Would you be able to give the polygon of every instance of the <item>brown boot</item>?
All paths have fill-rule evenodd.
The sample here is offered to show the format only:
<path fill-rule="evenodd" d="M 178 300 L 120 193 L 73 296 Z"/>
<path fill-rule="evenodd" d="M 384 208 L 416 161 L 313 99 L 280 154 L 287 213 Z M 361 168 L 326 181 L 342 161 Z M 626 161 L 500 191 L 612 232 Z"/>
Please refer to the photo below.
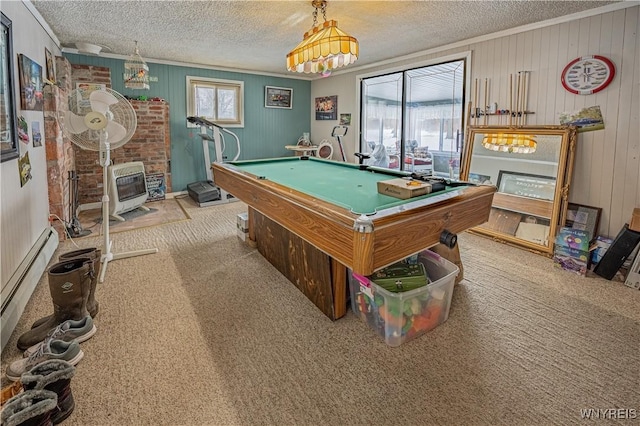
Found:
<path fill-rule="evenodd" d="M 99 309 L 99 305 L 95 298 L 95 292 L 100 272 L 101 264 L 101 250 L 96 248 L 88 248 L 86 249 L 81 249 L 62 254 L 59 257 L 59 261 L 69 260 L 80 257 L 87 257 L 93 260 L 94 276 L 92 280 L 89 296 L 87 303 L 87 309 L 91 317 L 94 318 L 97 314 Z M 38 319 L 32 324 L 31 328 L 37 327 L 43 323 L 50 320 L 51 316 L 52 315 Z"/>
<path fill-rule="evenodd" d="M 72 391 L 70 385 L 71 379 L 75 373 L 75 367 L 63 360 L 48 360 L 37 365 L 27 372 L 23 373 L 20 379 L 26 392 L 31 389 L 40 390 L 48 390 L 57 393 L 57 406 L 51 411 L 51 421 L 55 424 L 60 423 L 69 417 L 75 408 L 75 404 Z"/>
<path fill-rule="evenodd" d="M 44 339 L 50 331 L 66 320 L 80 320 L 89 314 L 87 310 L 87 302 L 94 273 L 92 259 L 84 257 L 65 261 L 53 265 L 48 272 L 49 287 L 55 312 L 47 321 L 21 335 L 17 343 L 19 349 L 24 350 Z"/>
<path fill-rule="evenodd" d="M 51 415 L 57 404 L 57 396 L 55 392 L 44 390 L 31 390 L 21 393 L 10 399 L 4 406 L 0 415 L 1 424 L 4 426 L 49 426 L 52 424 L 51 419 Z"/>

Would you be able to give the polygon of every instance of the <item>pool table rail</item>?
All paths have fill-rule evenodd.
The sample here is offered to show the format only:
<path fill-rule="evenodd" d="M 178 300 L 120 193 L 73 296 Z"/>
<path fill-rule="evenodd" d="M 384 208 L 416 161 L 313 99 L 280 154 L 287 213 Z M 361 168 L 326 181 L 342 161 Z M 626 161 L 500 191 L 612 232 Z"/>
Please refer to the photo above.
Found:
<path fill-rule="evenodd" d="M 347 208 L 333 204 L 249 173 L 231 164 L 214 163 L 212 167 L 216 184 L 261 213 L 285 227 L 352 270 L 363 275 L 370 275 L 376 270 L 438 243 L 442 230 L 458 233 L 483 223 L 488 219 L 492 201 L 496 188 L 492 186 L 463 186 L 447 192 L 386 209 L 369 216 L 373 226 L 373 232 L 360 232 L 357 225 L 360 215 L 352 212 Z"/>

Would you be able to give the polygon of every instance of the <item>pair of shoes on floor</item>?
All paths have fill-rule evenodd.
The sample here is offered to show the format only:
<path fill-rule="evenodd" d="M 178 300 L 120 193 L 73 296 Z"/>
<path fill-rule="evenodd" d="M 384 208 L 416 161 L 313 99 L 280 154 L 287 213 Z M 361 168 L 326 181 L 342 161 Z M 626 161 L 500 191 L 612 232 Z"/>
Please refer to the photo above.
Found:
<path fill-rule="evenodd" d="M 47 337 L 42 341 L 32 346 L 25 350 L 23 356 L 27 358 L 39 350 L 46 340 L 61 340 L 67 342 L 75 340 L 79 343 L 81 343 L 91 338 L 97 331 L 90 314 L 81 320 L 67 320 L 60 324 L 54 329 L 48 333 Z"/>
<path fill-rule="evenodd" d="M 35 353 L 31 354 L 28 358 L 23 358 L 12 363 L 7 367 L 6 376 L 9 380 L 15 381 L 19 380 L 22 374 L 30 370 L 39 364 L 49 360 L 63 360 L 74 366 L 83 358 L 84 352 L 81 350 L 78 342 L 74 340 L 70 342 L 55 339 L 51 340 L 45 340 Z"/>
<path fill-rule="evenodd" d="M 39 364 L 49 360 L 60 360 L 65 361 L 74 366 L 83 358 L 84 354 L 79 345 L 80 341 L 85 341 L 95 334 L 96 329 L 89 315 L 82 320 L 77 321 L 67 320 L 54 329 L 47 338 L 41 342 L 29 348 L 25 351 L 26 357 L 11 363 L 7 368 L 6 375 L 9 380 L 18 381 L 22 374 L 30 370 Z M 65 339 L 70 341 L 61 340 Z"/>

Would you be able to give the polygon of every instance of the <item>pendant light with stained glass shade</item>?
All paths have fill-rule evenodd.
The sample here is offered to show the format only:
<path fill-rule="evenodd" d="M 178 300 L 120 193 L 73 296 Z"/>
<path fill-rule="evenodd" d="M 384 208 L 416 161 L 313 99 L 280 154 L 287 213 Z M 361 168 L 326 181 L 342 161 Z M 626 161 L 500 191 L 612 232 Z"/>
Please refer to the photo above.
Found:
<path fill-rule="evenodd" d="M 292 72 L 309 73 L 320 73 L 327 76 L 334 69 L 352 64 L 358 59 L 359 47 L 357 39 L 349 35 L 337 27 L 337 20 L 326 20 L 326 0 L 312 0 L 312 6 L 316 9 L 313 13 L 313 28 L 304 34 L 303 41 L 294 48 L 287 56 L 287 69 Z M 318 8 L 322 11 L 324 22 L 321 26 L 317 21 Z"/>

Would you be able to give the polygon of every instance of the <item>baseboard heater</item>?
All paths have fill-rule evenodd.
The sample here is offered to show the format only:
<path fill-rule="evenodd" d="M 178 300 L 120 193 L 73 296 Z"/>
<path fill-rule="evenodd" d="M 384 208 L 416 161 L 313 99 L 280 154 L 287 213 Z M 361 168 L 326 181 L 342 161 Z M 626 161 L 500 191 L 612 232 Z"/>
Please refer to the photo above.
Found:
<path fill-rule="evenodd" d="M 5 346 L 16 326 L 36 286 L 42 277 L 59 243 L 59 237 L 54 228 L 49 226 L 43 232 L 6 284 L 2 289 L 1 326 L 0 338 L 2 351 Z"/>

